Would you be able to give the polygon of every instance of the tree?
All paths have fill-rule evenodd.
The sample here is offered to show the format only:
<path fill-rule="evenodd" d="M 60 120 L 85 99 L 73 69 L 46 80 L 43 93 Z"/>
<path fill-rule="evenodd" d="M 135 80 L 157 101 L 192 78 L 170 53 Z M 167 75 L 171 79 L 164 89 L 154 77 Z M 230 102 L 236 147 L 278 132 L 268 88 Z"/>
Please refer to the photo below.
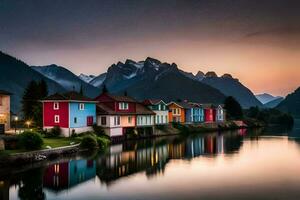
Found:
<path fill-rule="evenodd" d="M 241 119 L 243 116 L 243 111 L 241 106 L 238 101 L 237 101 L 231 96 L 230 96 L 226 98 L 224 104 L 225 104 L 224 108 L 226 109 L 227 118 L 230 119 Z"/>
<path fill-rule="evenodd" d="M 83 86 L 81 84 L 80 88 L 80 92 L 78 92 L 82 95 L 84 95 L 83 92 Z"/>
<path fill-rule="evenodd" d="M 102 89 L 102 93 L 108 93 L 108 90 L 105 84 L 103 84 Z"/>
<path fill-rule="evenodd" d="M 36 106 L 39 93 L 38 85 L 36 81 L 31 81 L 26 88 L 22 98 L 22 111 L 26 120 L 31 119 L 33 115 L 34 106 Z"/>
<path fill-rule="evenodd" d="M 30 82 L 25 90 L 22 100 L 22 110 L 24 117 L 25 120 L 33 120 L 33 121 L 37 126 L 41 127 L 42 125 L 42 104 L 40 101 L 48 95 L 48 90 L 47 83 L 43 80 L 39 81 L 41 82 L 32 81 Z"/>
<path fill-rule="evenodd" d="M 43 98 L 48 96 L 48 88 L 47 83 L 43 80 L 41 80 L 38 85 L 40 92 L 39 90 L 39 95 L 42 99 Z"/>

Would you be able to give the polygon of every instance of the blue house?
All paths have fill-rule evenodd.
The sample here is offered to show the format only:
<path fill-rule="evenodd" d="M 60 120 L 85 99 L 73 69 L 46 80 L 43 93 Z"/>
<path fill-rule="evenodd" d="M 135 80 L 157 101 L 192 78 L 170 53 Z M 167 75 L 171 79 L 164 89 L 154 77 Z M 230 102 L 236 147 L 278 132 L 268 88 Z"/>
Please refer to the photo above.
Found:
<path fill-rule="evenodd" d="M 190 122 L 195 123 L 199 123 L 204 122 L 204 111 L 203 107 L 199 104 L 195 103 L 190 103 L 188 104 L 192 107 L 190 107 L 190 112 L 188 112 L 190 120 Z"/>

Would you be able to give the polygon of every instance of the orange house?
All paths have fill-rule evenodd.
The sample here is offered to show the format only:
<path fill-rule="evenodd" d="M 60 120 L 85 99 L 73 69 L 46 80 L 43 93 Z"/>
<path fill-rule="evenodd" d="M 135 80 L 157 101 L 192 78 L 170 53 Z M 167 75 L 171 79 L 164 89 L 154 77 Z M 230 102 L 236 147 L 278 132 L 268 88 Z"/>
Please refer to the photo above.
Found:
<path fill-rule="evenodd" d="M 184 123 L 185 121 L 185 111 L 184 106 L 183 106 L 179 103 L 175 102 L 171 102 L 168 104 L 169 110 L 169 122 L 175 122 Z"/>

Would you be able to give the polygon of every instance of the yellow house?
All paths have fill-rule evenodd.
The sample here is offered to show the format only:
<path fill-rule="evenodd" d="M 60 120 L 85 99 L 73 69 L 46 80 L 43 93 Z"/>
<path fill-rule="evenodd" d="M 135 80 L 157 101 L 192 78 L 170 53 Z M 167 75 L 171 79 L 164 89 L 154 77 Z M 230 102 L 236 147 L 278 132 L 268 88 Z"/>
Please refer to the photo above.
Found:
<path fill-rule="evenodd" d="M 5 130 L 9 130 L 10 128 L 10 99 L 11 93 L 8 92 L 3 90 L 0 90 L 0 134 L 4 132 Z"/>

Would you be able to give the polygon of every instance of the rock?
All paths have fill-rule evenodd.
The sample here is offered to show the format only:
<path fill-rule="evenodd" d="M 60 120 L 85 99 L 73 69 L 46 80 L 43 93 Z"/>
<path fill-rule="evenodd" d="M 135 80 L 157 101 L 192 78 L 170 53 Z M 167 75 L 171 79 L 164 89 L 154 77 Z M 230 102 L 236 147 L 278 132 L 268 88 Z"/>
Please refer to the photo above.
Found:
<path fill-rule="evenodd" d="M 210 71 L 206 73 L 205 76 L 208 77 L 218 77 L 216 73 L 214 71 Z"/>
<path fill-rule="evenodd" d="M 233 79 L 232 75 L 227 73 L 223 75 L 222 74 L 222 78 L 228 78 Z"/>

